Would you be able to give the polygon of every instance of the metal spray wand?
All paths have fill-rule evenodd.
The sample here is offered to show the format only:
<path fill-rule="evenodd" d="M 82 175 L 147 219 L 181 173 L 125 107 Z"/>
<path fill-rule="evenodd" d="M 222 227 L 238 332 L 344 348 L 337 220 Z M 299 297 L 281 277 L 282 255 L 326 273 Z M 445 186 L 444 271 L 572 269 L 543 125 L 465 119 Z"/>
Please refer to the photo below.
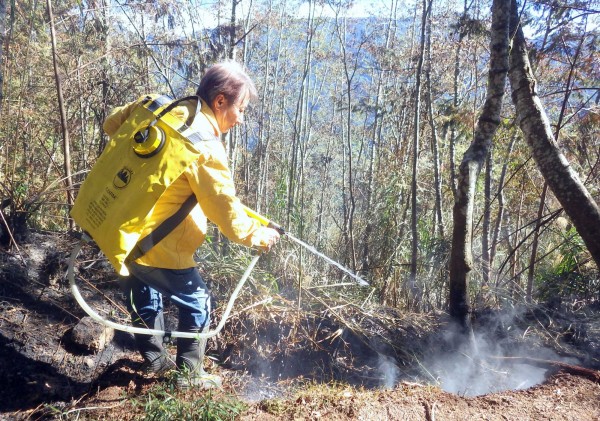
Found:
<path fill-rule="evenodd" d="M 259 214 L 253 210 L 245 206 L 243 207 L 247 215 L 256 220 L 264 226 L 277 230 L 282 235 L 284 235 L 288 238 L 324 260 L 350 276 L 357 281 L 360 286 L 370 286 L 370 284 L 352 271 L 351 270 L 325 255 L 317 250 L 312 246 L 297 238 L 280 226 L 267 218 Z"/>

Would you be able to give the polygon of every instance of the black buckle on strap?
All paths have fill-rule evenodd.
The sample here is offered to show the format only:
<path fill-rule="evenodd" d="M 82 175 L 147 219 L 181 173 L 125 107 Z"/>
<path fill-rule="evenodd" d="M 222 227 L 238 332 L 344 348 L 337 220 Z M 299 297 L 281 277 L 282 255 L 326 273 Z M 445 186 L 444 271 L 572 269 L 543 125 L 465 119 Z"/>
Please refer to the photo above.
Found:
<path fill-rule="evenodd" d="M 163 344 L 170 344 L 172 341 L 172 334 L 171 330 L 167 329 L 165 329 L 165 332 L 163 338 Z"/>

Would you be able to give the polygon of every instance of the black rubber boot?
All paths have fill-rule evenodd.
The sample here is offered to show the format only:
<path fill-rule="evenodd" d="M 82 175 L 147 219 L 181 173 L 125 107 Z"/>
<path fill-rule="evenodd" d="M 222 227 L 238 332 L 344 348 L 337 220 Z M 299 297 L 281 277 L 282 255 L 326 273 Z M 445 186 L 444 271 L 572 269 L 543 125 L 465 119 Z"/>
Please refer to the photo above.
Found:
<path fill-rule="evenodd" d="M 194 387 L 202 389 L 220 388 L 222 384 L 220 376 L 212 375 L 204 371 L 203 367 L 203 363 L 207 339 L 177 338 L 177 349 L 176 364 L 179 372 L 177 379 L 177 387 L 184 390 Z"/>
<path fill-rule="evenodd" d="M 142 370 L 147 373 L 153 373 L 159 375 L 163 374 L 169 370 L 175 368 L 175 365 L 167 352 L 163 347 L 161 337 L 157 336 L 142 334 L 134 334 L 138 349 L 144 359 Z M 139 318 L 133 322 L 134 326 L 164 331 L 164 320 L 162 312 L 156 315 L 153 319 L 143 321 Z"/>

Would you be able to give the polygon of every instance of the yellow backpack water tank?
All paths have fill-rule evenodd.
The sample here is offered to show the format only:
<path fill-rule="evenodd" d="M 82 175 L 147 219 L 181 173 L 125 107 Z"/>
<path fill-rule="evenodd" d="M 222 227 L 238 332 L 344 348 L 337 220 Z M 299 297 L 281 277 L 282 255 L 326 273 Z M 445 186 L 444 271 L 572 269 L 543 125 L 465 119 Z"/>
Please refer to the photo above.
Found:
<path fill-rule="evenodd" d="M 120 275 L 128 275 L 125 260 L 138 241 L 147 219 L 157 201 L 163 193 L 200 154 L 193 145 L 198 141 L 218 139 L 214 134 L 191 132 L 185 123 L 169 111 L 176 105 L 193 99 L 189 97 L 174 102 L 166 96 L 154 98 L 148 96 L 141 100 L 123 124 L 118 129 L 82 184 L 70 214 L 74 220 L 97 244 Z"/>

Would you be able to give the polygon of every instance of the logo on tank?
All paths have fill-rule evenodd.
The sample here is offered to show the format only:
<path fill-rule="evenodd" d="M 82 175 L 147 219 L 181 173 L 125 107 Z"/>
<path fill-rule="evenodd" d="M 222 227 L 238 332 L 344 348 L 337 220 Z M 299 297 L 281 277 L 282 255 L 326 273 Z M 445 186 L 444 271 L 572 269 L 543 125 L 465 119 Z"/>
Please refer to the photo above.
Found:
<path fill-rule="evenodd" d="M 113 185 L 118 189 L 122 189 L 126 187 L 129 183 L 131 179 L 133 173 L 129 168 L 125 167 L 122 168 L 122 169 L 118 171 L 113 180 Z"/>

